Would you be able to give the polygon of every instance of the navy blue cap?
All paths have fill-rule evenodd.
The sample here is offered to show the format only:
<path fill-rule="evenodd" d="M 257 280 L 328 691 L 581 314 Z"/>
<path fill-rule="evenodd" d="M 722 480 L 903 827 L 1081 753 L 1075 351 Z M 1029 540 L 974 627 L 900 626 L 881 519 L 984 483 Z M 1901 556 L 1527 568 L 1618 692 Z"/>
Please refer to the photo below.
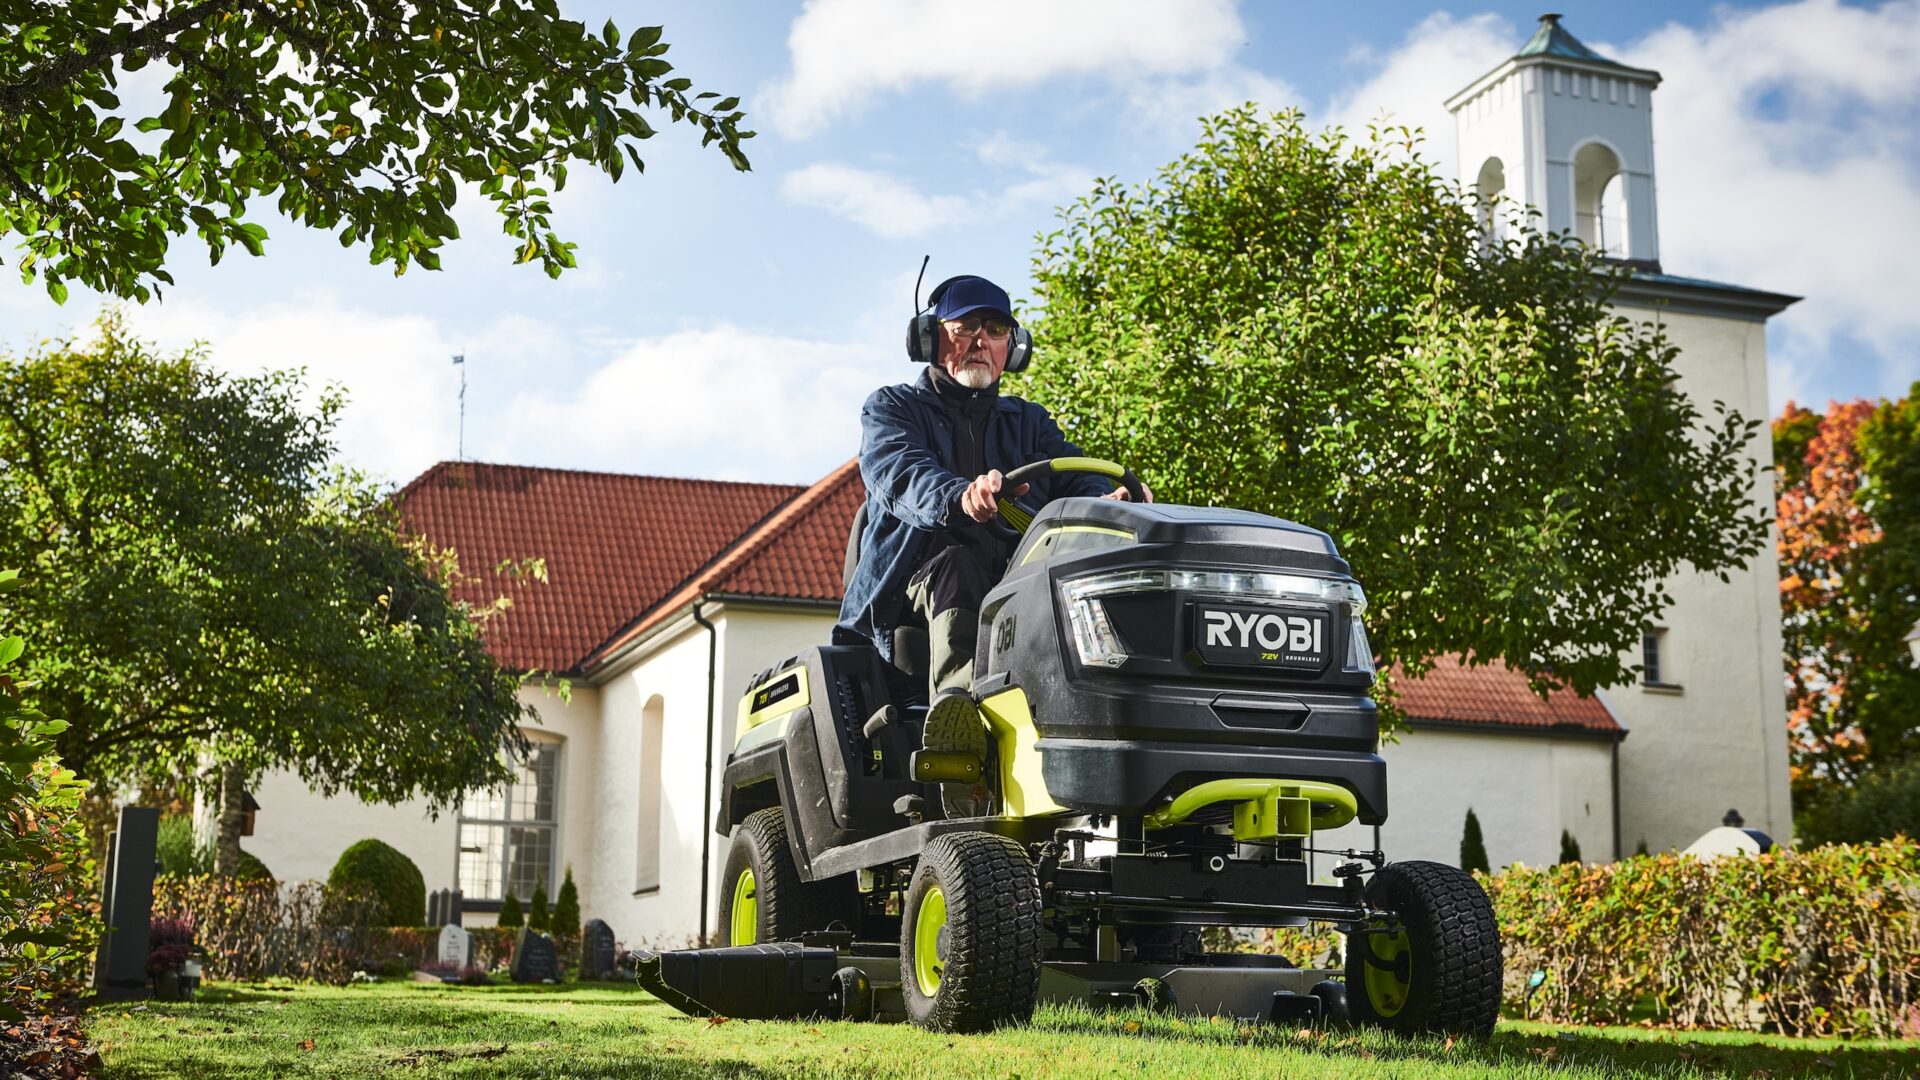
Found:
<path fill-rule="evenodd" d="M 942 321 L 958 319 L 976 311 L 990 310 L 1004 316 L 1010 321 L 1018 324 L 1011 312 L 1010 298 L 1004 290 L 986 279 L 975 276 L 964 276 L 953 279 L 941 294 L 934 310 L 935 317 Z"/>

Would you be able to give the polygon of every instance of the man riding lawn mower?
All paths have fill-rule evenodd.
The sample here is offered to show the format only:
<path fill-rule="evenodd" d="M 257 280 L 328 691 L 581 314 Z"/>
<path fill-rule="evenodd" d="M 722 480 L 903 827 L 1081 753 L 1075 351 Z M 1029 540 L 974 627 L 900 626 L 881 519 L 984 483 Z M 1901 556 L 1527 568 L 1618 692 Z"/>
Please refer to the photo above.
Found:
<path fill-rule="evenodd" d="M 718 827 L 733 838 L 720 889 L 722 947 L 642 956 L 640 981 L 694 1014 L 905 1019 L 938 1031 L 973 1031 L 1026 1020 L 1039 1000 L 1067 1000 L 1301 1022 L 1349 1019 L 1402 1031 L 1490 1032 L 1499 1011 L 1502 954 L 1490 904 L 1469 874 L 1435 862 L 1388 863 L 1381 851 L 1316 848 L 1315 835 L 1355 820 L 1378 826 L 1388 814 L 1360 586 L 1326 534 L 1250 511 L 1158 505 L 1128 469 L 1079 454 L 1040 407 L 996 392 L 1000 372 L 1022 368 L 1032 348 L 1000 289 L 976 277 L 943 282 L 909 330 L 909 355 L 932 363 L 920 384 L 879 390 L 866 404 L 861 464 L 868 497 L 849 539 L 846 597 L 834 642 L 776 663 L 749 682 L 723 781 Z M 1299 966 L 1282 957 L 1208 951 L 1204 930 L 1220 927 L 1297 927 L 1328 922 L 1347 935 L 1344 972 Z M 1313 881 L 1314 863 L 1332 860 L 1332 884 Z"/>

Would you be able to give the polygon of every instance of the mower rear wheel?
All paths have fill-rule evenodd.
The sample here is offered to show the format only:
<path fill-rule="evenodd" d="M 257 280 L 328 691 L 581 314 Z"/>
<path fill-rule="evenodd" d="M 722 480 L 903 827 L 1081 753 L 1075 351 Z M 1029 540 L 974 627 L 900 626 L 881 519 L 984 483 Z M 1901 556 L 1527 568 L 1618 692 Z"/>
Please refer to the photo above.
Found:
<path fill-rule="evenodd" d="M 722 878 L 718 931 L 721 945 L 744 945 L 793 939 L 805 933 L 830 929 L 836 924 L 858 931 L 862 903 L 852 874 L 813 883 L 801 880 L 781 808 L 765 808 L 748 816 L 734 831 Z"/>
<path fill-rule="evenodd" d="M 1346 1003 L 1353 1021 L 1403 1033 L 1442 1033 L 1484 1036 L 1491 1034 L 1500 1009 L 1502 953 L 1497 924 L 1487 895 L 1469 873 L 1441 863 L 1413 861 L 1389 864 L 1375 873 L 1365 893 L 1368 906 L 1395 914 L 1399 922 L 1348 935 Z"/>
<path fill-rule="evenodd" d="M 976 1032 L 1029 1019 L 1036 1004 L 1041 968 L 1041 895 L 1033 866 L 1022 846 L 1005 837 L 981 832 L 955 832 L 937 836 L 926 846 L 910 883 L 903 912 L 901 939 L 901 986 L 908 1016 L 919 1027 L 946 1033 Z"/>

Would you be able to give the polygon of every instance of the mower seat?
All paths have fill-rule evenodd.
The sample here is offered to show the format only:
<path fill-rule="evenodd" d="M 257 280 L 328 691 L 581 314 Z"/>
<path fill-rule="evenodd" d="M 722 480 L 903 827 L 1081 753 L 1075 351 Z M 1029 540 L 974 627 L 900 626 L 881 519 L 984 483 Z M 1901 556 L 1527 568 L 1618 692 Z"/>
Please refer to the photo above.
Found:
<path fill-rule="evenodd" d="M 925 679 L 930 663 L 927 629 L 916 621 L 894 628 L 891 644 L 892 665 L 901 672 L 916 679 Z M 844 594 L 859 563 L 862 537 L 868 514 L 867 504 L 863 501 L 851 525 L 844 556 L 842 582 Z"/>

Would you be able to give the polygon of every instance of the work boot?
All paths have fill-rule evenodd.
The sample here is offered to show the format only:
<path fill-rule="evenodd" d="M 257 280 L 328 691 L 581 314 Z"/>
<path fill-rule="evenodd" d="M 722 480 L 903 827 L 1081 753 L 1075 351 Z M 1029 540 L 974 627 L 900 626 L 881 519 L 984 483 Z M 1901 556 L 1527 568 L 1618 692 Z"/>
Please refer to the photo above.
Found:
<path fill-rule="evenodd" d="M 922 747 L 926 751 L 969 754 L 984 767 L 987 751 L 987 731 L 969 690 L 949 686 L 936 695 L 927 714 L 923 730 Z M 979 780 L 972 782 L 945 782 L 940 784 L 943 814 L 948 819 L 986 816 L 991 810 L 991 795 L 983 774 Z"/>

